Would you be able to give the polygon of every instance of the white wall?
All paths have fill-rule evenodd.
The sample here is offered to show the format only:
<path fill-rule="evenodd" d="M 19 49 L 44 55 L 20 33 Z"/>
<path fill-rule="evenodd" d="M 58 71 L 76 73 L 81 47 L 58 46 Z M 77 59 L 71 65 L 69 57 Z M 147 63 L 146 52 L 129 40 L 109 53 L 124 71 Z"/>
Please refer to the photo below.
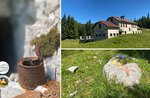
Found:
<path fill-rule="evenodd" d="M 113 18 L 113 23 L 119 26 L 120 28 L 121 29 L 127 32 L 125 33 L 127 34 L 138 33 L 140 32 L 136 29 L 138 28 L 137 25 L 133 24 L 131 24 L 120 22 Z M 108 21 L 111 21 L 111 19 L 108 19 Z M 122 34 L 126 34 L 124 33 L 126 32 L 122 33 Z M 130 28 L 130 29 L 129 30 L 129 28 Z"/>
<path fill-rule="evenodd" d="M 110 38 L 114 37 L 119 36 L 119 29 L 108 29 L 108 38 Z"/>
<path fill-rule="evenodd" d="M 137 26 L 133 24 L 121 23 L 119 24 L 122 24 L 122 28 L 120 25 L 120 29 L 122 29 L 127 32 L 125 33 L 128 34 L 137 33 Z M 126 25 L 127 25 L 127 26 L 126 27 Z"/>
<path fill-rule="evenodd" d="M 120 22 L 115 19 L 114 19 L 112 20 L 114 24 L 118 25 L 120 27 L 117 29 L 111 29 L 102 24 L 101 26 L 101 30 L 99 27 L 99 23 L 100 24 L 99 22 L 94 28 L 94 38 L 95 40 L 99 40 L 103 39 L 110 38 L 117 36 L 118 36 L 121 29 L 126 32 L 122 32 L 122 34 L 128 34 L 139 33 L 143 32 L 140 30 L 136 30 L 138 29 L 137 25 L 133 24 L 124 23 Z M 107 20 L 111 22 L 111 19 L 109 19 Z M 105 36 L 102 35 L 105 34 Z"/>

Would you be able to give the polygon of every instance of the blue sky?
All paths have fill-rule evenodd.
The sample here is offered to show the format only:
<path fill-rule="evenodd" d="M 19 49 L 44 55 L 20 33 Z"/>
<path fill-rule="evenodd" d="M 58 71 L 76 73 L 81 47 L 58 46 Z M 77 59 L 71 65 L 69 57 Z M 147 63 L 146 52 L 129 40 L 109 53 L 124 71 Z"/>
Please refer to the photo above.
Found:
<path fill-rule="evenodd" d="M 93 21 L 92 22 L 92 23 L 96 22 L 100 20 L 105 20 L 110 16 L 120 16 L 124 15 L 127 19 L 133 20 L 135 18 L 140 18 L 142 16 L 147 16 L 148 13 L 150 13 L 150 0 L 63 0 L 61 1 L 62 7 L 62 13 L 61 11 L 62 17 L 64 14 L 74 16 L 75 19 L 79 22 L 84 23 L 89 20 Z"/>

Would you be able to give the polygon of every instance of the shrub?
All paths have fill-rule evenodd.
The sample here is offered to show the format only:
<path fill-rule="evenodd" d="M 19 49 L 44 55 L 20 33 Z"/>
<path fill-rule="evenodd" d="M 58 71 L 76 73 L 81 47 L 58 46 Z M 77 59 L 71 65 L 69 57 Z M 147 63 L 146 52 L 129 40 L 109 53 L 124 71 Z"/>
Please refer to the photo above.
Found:
<path fill-rule="evenodd" d="M 59 33 L 57 28 L 55 25 L 46 35 L 42 34 L 44 35 L 41 35 L 41 37 L 37 37 L 35 38 L 31 41 L 31 45 L 37 45 L 39 47 L 40 51 L 42 57 L 50 57 L 54 55 L 55 51 L 57 51 L 60 46 L 60 33 Z"/>

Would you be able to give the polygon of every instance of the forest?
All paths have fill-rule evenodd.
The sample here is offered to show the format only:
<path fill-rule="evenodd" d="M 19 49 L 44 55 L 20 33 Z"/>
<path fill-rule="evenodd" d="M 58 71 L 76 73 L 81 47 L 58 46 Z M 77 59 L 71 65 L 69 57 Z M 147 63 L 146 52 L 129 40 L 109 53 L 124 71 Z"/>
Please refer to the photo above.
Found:
<path fill-rule="evenodd" d="M 79 22 L 75 20 L 73 16 L 67 15 L 69 16 L 64 15 L 62 18 L 62 23 L 61 21 L 62 25 L 62 34 L 61 38 L 62 40 L 67 39 L 78 39 L 80 35 L 81 36 L 89 36 L 93 34 L 91 20 L 87 21 L 86 24 L 79 23 Z"/>
<path fill-rule="evenodd" d="M 139 27 L 143 28 L 147 28 L 150 29 L 150 17 L 148 12 L 147 16 L 143 16 L 140 18 L 136 20 L 135 18 L 134 21 L 135 22 L 137 23 Z"/>

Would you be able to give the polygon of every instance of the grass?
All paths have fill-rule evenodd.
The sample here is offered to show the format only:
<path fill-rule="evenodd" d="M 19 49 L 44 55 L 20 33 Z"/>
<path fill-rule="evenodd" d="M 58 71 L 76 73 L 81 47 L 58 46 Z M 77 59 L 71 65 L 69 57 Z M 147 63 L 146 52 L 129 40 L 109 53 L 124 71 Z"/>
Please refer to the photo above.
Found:
<path fill-rule="evenodd" d="M 141 31 L 144 33 L 136 34 L 131 34 L 121 35 L 117 37 L 112 38 L 98 41 L 93 42 L 81 43 L 79 45 L 79 40 L 77 39 L 67 39 L 62 41 L 62 48 L 150 48 L 150 30 L 144 29 Z"/>
<path fill-rule="evenodd" d="M 147 59 L 149 58 L 150 51 L 124 51 L 120 51 L 110 50 L 112 51 L 104 50 L 106 51 L 98 50 L 91 50 L 83 51 L 84 50 L 77 51 L 73 51 L 71 50 L 65 51 L 66 50 L 62 51 L 62 98 L 66 98 L 69 94 L 75 92 L 73 91 L 77 91 L 76 95 L 70 98 L 150 98 L 150 64 L 147 63 Z M 107 83 L 106 79 L 103 75 L 103 66 L 107 63 L 109 59 L 118 54 L 124 54 L 136 58 L 135 63 L 137 63 L 141 69 L 142 71 L 142 77 L 139 85 L 132 90 L 127 87 L 126 87 L 121 84 L 111 83 Z M 78 68 L 75 73 L 71 73 L 66 69 L 72 66 L 78 66 Z"/>

